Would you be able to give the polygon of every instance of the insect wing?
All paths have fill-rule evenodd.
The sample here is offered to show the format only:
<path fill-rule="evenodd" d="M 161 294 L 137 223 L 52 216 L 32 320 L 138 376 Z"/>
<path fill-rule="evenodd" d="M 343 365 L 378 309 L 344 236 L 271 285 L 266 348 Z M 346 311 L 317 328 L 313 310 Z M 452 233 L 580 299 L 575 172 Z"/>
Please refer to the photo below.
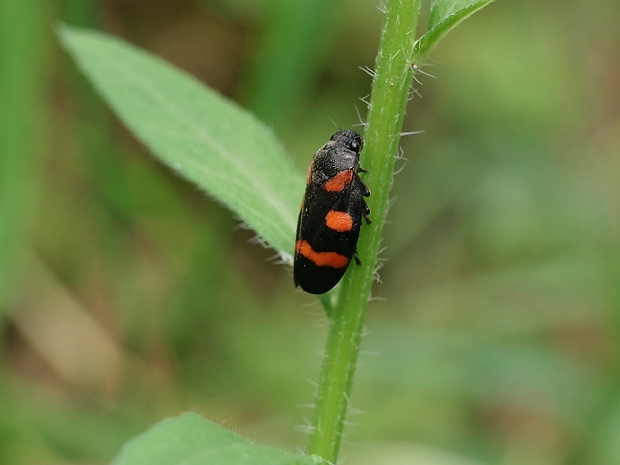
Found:
<path fill-rule="evenodd" d="M 310 293 L 319 294 L 327 292 L 337 284 L 344 274 L 354 254 L 360 231 L 362 217 L 365 205 L 362 192 L 355 179 L 357 174 L 351 169 L 352 181 L 344 184 L 339 192 L 330 192 L 322 186 L 312 183 L 308 184 L 302 210 L 299 217 L 295 255 L 294 274 L 295 284 Z"/>

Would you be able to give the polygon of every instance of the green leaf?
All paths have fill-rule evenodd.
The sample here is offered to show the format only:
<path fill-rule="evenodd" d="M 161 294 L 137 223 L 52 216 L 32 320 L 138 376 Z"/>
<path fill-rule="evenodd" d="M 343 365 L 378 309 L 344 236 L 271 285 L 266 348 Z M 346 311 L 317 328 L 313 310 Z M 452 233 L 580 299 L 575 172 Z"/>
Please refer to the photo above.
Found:
<path fill-rule="evenodd" d="M 59 32 L 62 43 L 102 96 L 134 134 L 163 162 L 223 203 L 268 244 L 289 261 L 294 245 L 296 220 L 305 185 L 305 178 L 295 167 L 272 132 L 252 115 L 182 71 L 174 69 L 170 64 L 117 38 L 100 33 L 64 26 Z"/>
<path fill-rule="evenodd" d="M 437 44 L 443 38 L 460 23 L 477 11 L 481 9 L 494 0 L 436 0 L 432 6 L 427 32 L 417 40 L 415 47 L 413 64 L 421 64 L 426 60 L 432 50 Z"/>
<path fill-rule="evenodd" d="M 126 443 L 112 465 L 260 465 L 327 465 L 327 462 L 316 456 L 301 456 L 266 446 L 254 444 L 232 432 L 208 421 L 193 412 L 165 420 Z"/>

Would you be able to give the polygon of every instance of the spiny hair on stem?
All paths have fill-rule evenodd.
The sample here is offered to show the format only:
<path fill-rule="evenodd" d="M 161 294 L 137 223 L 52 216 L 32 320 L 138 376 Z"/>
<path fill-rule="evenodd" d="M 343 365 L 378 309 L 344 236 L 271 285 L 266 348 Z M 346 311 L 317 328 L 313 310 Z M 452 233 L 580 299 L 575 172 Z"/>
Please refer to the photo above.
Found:
<path fill-rule="evenodd" d="M 419 73 L 428 77 L 432 78 L 436 78 L 435 76 L 427 72 L 423 71 L 423 69 L 421 68 L 427 67 L 431 67 L 435 65 L 432 63 L 424 63 L 420 64 L 415 63 L 411 64 L 411 69 L 415 77 L 415 73 Z"/>
<path fill-rule="evenodd" d="M 376 71 L 371 68 L 368 66 L 360 66 L 359 68 L 367 74 L 374 79 L 376 76 Z"/>
<path fill-rule="evenodd" d="M 356 113 L 358 118 L 358 126 L 360 126 L 364 128 L 364 130 L 365 130 L 368 124 L 366 121 L 364 121 L 359 110 L 357 106 L 355 106 Z M 368 105 L 369 104 L 362 99 L 359 100 L 361 100 Z"/>
<path fill-rule="evenodd" d="M 415 87 L 411 87 L 408 94 L 408 101 L 409 101 L 413 100 L 414 96 L 416 96 L 421 99 L 423 98 L 423 97 L 419 90 Z"/>
<path fill-rule="evenodd" d="M 370 95 L 369 94 L 365 95 L 367 96 L 361 97 L 358 99 L 363 102 L 366 106 L 369 111 L 371 107 L 370 100 Z"/>

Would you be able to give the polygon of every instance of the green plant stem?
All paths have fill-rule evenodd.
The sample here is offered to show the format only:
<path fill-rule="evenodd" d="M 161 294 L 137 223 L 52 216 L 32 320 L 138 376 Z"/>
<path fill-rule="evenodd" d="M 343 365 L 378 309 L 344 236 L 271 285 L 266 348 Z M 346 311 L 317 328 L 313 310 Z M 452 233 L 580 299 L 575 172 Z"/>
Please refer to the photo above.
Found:
<path fill-rule="evenodd" d="M 331 323 L 317 396 L 315 414 L 312 425 L 313 429 L 308 452 L 322 457 L 333 463 L 337 461 L 364 324 L 383 227 L 387 213 L 391 185 L 403 121 L 412 81 L 411 60 L 414 50 L 415 36 L 421 0 L 388 0 L 385 22 L 376 62 L 376 73 L 373 82 L 366 131 L 366 145 L 362 157 L 362 165 L 369 171 L 365 178 L 372 191 L 369 202 L 372 212 L 372 225 L 364 226 L 357 249 L 364 266 L 352 266 L 344 279 L 338 300 L 331 313 Z"/>

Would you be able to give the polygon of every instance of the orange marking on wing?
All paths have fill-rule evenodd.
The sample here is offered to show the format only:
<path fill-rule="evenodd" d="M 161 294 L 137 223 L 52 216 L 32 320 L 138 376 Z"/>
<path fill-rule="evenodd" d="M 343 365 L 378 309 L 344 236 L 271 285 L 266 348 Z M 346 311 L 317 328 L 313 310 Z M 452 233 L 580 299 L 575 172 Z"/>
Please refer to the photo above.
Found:
<path fill-rule="evenodd" d="M 335 211 L 333 210 L 328 212 L 325 218 L 326 225 L 331 229 L 340 232 L 347 232 L 352 230 L 353 226 L 353 219 L 350 214 L 340 211 Z"/>
<path fill-rule="evenodd" d="M 328 181 L 324 185 L 324 189 L 330 192 L 339 192 L 343 190 L 346 186 L 352 182 L 354 175 L 354 170 L 347 170 L 339 173 L 333 177 Z"/>
<path fill-rule="evenodd" d="M 295 251 L 303 256 L 319 267 L 324 266 L 334 268 L 345 268 L 348 264 L 350 260 L 348 257 L 334 252 L 317 252 L 313 250 L 311 246 L 307 241 L 301 239 L 296 242 Z"/>

